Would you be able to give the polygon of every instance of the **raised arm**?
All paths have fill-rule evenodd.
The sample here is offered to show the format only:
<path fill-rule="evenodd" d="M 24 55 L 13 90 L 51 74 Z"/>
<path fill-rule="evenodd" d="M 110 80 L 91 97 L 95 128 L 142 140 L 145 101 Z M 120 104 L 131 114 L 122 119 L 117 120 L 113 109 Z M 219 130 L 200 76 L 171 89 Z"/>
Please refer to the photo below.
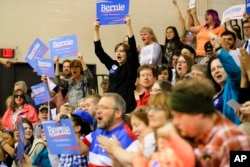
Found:
<path fill-rule="evenodd" d="M 173 0 L 173 3 L 176 10 L 177 14 L 181 29 L 181 36 L 184 36 L 186 30 L 185 21 L 183 17 L 177 2 L 177 0 Z"/>
<path fill-rule="evenodd" d="M 132 38 L 130 37 L 134 36 L 133 29 L 132 31 L 131 17 L 130 15 L 127 15 L 125 19 L 125 23 L 127 26 L 127 30 L 129 38 Z"/>
<path fill-rule="evenodd" d="M 201 25 L 197 15 L 197 12 L 196 8 L 192 8 L 194 9 L 191 9 L 191 15 L 193 20 L 194 26 L 197 26 Z"/>
<path fill-rule="evenodd" d="M 83 57 L 84 56 L 80 53 L 79 52 L 77 56 L 79 60 L 80 60 L 84 71 L 88 69 L 87 65 L 84 60 Z"/>
<path fill-rule="evenodd" d="M 56 66 L 55 67 L 55 80 L 56 84 L 57 84 L 62 87 L 64 88 L 68 88 L 68 82 L 63 80 L 63 79 L 60 78 L 59 67 L 59 57 L 57 56 L 54 57 L 54 62 Z"/>
<path fill-rule="evenodd" d="M 94 22 L 94 40 L 95 42 L 100 40 L 99 27 L 100 29 L 100 23 L 98 19 L 97 18 Z"/>
<path fill-rule="evenodd" d="M 59 57 L 57 56 L 54 57 L 55 69 L 55 76 L 59 76 L 60 75 L 59 72 Z"/>
<path fill-rule="evenodd" d="M 189 8 L 187 11 L 188 18 L 187 16 L 186 23 L 186 30 L 193 33 L 197 34 L 200 30 L 200 26 L 194 26 L 192 25 L 193 21 L 193 17 L 191 15 L 191 11 Z"/>

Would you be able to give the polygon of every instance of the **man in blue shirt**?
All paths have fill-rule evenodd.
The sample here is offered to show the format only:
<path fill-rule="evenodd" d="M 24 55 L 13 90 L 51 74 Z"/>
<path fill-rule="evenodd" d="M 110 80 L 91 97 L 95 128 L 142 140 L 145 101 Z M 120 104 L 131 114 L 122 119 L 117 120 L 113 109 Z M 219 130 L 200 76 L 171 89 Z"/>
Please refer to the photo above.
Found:
<path fill-rule="evenodd" d="M 111 139 L 113 135 L 120 141 L 122 147 L 125 149 L 135 140 L 135 137 L 128 125 L 125 122 L 123 118 L 126 110 L 126 104 L 123 98 L 119 94 L 115 93 L 108 93 L 103 95 L 96 107 L 97 129 L 88 135 L 79 142 L 80 151 L 82 154 L 89 155 L 89 167 L 104 166 L 109 167 L 107 166 L 112 166 L 112 158 L 106 153 L 104 149 L 101 148 L 97 140 L 97 136 L 101 135 L 105 136 Z"/>

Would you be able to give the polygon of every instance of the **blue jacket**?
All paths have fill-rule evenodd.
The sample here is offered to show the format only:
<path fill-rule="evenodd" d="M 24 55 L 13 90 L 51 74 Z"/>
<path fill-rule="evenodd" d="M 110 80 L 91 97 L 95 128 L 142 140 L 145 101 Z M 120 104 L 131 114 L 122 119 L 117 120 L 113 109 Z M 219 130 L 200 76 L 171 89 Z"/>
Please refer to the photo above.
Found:
<path fill-rule="evenodd" d="M 232 121 L 233 122 L 238 125 L 240 124 L 240 121 L 235 113 L 235 112 L 231 107 L 227 105 L 227 102 L 232 99 L 238 101 L 239 90 L 240 88 L 241 75 L 241 71 L 240 67 L 236 64 L 232 57 L 226 50 L 222 49 L 217 55 L 217 56 L 219 59 L 227 74 L 227 79 L 224 86 L 223 95 L 222 93 L 223 101 L 223 109 L 222 114 Z"/>
<path fill-rule="evenodd" d="M 32 163 L 32 165 L 40 167 L 52 167 L 50 163 L 50 161 L 48 155 L 48 151 L 46 147 L 45 147 L 37 154 L 36 155 L 33 160 Z"/>

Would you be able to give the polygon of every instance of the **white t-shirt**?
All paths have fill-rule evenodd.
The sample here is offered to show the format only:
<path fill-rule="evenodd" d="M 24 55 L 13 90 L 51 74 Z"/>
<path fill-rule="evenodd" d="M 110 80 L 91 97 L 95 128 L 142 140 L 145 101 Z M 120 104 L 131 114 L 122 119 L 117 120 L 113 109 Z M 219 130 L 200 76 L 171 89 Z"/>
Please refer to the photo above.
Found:
<path fill-rule="evenodd" d="M 149 157 L 151 154 L 151 153 L 155 152 L 156 145 L 154 133 L 152 133 L 154 132 L 147 134 L 144 139 L 144 153 L 143 153 L 145 157 Z M 126 151 L 133 152 L 138 152 L 138 148 L 141 143 L 140 144 L 139 140 L 135 140 L 126 150 Z"/>
<path fill-rule="evenodd" d="M 140 65 L 147 64 L 152 64 L 156 66 L 159 64 L 161 64 L 162 56 L 161 46 L 158 43 L 154 42 L 152 44 L 142 47 L 139 57 L 139 59 Z"/>

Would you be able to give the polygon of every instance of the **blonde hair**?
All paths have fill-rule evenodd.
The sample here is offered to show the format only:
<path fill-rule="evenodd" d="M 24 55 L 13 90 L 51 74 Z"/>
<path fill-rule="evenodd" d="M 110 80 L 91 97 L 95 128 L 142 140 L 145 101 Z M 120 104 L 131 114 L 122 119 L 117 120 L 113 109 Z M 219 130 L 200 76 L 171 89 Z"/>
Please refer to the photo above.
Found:
<path fill-rule="evenodd" d="M 146 32 L 152 35 L 153 37 L 152 36 L 152 41 L 156 42 L 157 44 L 158 42 L 158 41 L 156 37 L 152 28 L 148 27 L 142 27 L 140 31 L 140 33 L 145 32 Z"/>
<path fill-rule="evenodd" d="M 150 106 L 160 107 L 166 114 L 166 119 L 171 119 L 172 117 L 171 112 L 170 114 L 170 109 L 168 101 L 169 99 L 169 93 L 167 92 L 161 92 L 159 93 L 158 93 L 154 95 L 151 96 L 148 101 L 147 105 Z"/>

